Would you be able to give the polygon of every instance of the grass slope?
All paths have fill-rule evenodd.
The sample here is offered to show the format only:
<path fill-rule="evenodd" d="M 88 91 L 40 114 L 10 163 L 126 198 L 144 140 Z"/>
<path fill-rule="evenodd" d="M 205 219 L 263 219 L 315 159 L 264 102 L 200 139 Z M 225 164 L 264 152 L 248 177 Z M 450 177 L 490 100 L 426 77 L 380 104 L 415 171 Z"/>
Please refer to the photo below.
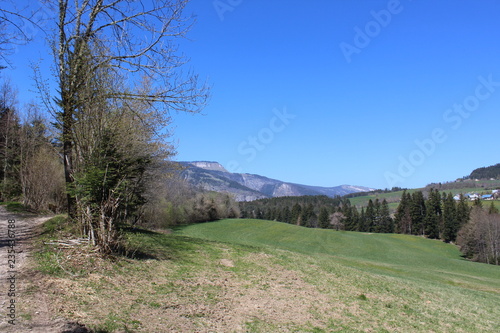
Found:
<path fill-rule="evenodd" d="M 128 231 L 125 235 L 132 258 L 117 258 L 113 262 L 95 256 L 85 248 L 60 250 L 42 244 L 36 256 L 39 268 L 46 275 L 25 290 L 42 290 L 59 316 L 84 323 L 99 332 L 424 332 L 496 332 L 500 330 L 500 268 L 463 261 L 453 245 L 411 236 L 367 234 L 303 228 L 275 222 L 252 220 L 224 220 L 181 228 L 170 234 L 141 231 Z M 60 238 L 61 220 L 48 222 L 41 240 Z M 26 318 L 37 315 L 28 307 L 19 309 Z"/>
<path fill-rule="evenodd" d="M 458 284 L 474 290 L 487 291 L 500 294 L 500 268 L 463 260 L 456 246 L 438 241 L 414 236 L 395 234 L 377 234 L 336 231 L 320 229 L 309 229 L 277 222 L 241 219 L 243 220 L 225 220 L 213 223 L 207 223 L 189 226 L 177 232 L 182 235 L 217 241 L 260 247 L 264 246 L 286 250 L 336 261 L 344 265 L 370 272 L 404 278 L 411 280 L 417 279 L 429 282 L 437 282 L 454 285 Z"/>

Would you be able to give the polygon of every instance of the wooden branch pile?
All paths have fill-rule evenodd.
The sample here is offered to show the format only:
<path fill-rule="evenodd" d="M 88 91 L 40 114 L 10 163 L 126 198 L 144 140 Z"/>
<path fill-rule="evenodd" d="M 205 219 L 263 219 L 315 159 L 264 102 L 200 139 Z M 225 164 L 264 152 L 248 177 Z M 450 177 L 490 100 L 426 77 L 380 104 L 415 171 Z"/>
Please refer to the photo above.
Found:
<path fill-rule="evenodd" d="M 77 247 L 81 245 L 88 245 L 89 243 L 89 239 L 87 238 L 79 238 L 77 239 L 56 240 L 52 241 L 46 242 L 44 242 L 44 244 L 49 245 L 56 245 L 60 249 L 66 249 L 73 248 Z"/>

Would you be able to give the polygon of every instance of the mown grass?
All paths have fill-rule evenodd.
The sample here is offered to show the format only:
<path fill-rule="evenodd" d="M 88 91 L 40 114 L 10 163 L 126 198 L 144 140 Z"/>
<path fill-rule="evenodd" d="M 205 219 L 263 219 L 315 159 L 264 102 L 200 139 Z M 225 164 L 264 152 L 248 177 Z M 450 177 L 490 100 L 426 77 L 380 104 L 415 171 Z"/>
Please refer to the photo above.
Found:
<path fill-rule="evenodd" d="M 228 220 L 189 226 L 179 230 L 177 234 L 194 237 L 243 245 L 273 247 L 318 257 L 324 257 L 335 260 L 345 265 L 375 273 L 399 277 L 403 276 L 408 279 L 419 279 L 427 281 L 450 283 L 458 283 L 466 285 L 475 290 L 490 290 L 496 293 L 500 293 L 500 268 L 472 262 L 463 259 L 457 247 L 443 242 L 414 236 L 395 234 L 376 234 L 315 229 L 311 229 L 275 222 L 239 219 L 241 220 Z"/>
<path fill-rule="evenodd" d="M 500 268 L 463 260 L 455 246 L 413 236 L 368 234 L 303 228 L 275 222 L 252 220 L 224 220 L 180 228 L 170 235 L 142 230 L 127 230 L 124 237 L 126 255 L 112 258 L 85 257 L 87 261 L 91 258 L 96 262 L 86 273 L 72 269 L 72 261 L 47 262 L 65 269 L 47 275 L 53 290 L 48 290 L 53 305 L 64 317 L 84 323 L 100 332 L 128 331 L 139 332 L 444 332 L 497 332 L 500 328 Z M 49 223 L 44 238 L 64 231 L 61 219 L 55 226 Z M 40 252 L 55 255 L 56 250 L 46 247 Z M 58 257 L 77 256 L 78 252 L 65 252 Z"/>

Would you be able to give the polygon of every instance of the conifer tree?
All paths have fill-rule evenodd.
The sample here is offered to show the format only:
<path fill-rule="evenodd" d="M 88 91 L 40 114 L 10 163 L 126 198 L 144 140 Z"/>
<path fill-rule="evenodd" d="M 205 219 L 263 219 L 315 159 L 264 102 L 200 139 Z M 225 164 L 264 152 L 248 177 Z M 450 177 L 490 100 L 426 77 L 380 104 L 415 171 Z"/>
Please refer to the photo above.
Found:
<path fill-rule="evenodd" d="M 460 195 L 460 199 L 457 205 L 457 219 L 458 229 L 457 231 L 469 221 L 470 215 L 470 211 L 471 211 L 464 196 Z"/>
<path fill-rule="evenodd" d="M 299 203 L 295 203 L 291 211 L 291 221 L 290 223 L 297 225 L 301 225 L 302 208 L 300 204 Z"/>
<path fill-rule="evenodd" d="M 373 201 L 370 198 L 365 212 L 365 218 L 366 222 L 365 227 L 365 231 L 369 232 L 373 232 L 375 228 L 376 216 L 375 206 Z"/>
<path fill-rule="evenodd" d="M 288 206 L 285 206 L 285 209 L 284 207 L 282 215 L 283 221 L 281 222 L 290 223 L 291 221 L 291 212 Z"/>
<path fill-rule="evenodd" d="M 356 207 L 351 206 L 351 204 L 349 200 L 344 200 L 346 201 L 343 201 L 342 205 L 339 210 L 343 213 L 344 217 L 344 224 L 345 230 L 349 231 L 353 231 L 357 230 L 357 220 L 353 213 L 354 213 L 355 210 L 357 214 L 357 212 Z"/>
<path fill-rule="evenodd" d="M 443 207 L 443 240 L 446 242 L 455 242 L 456 238 L 459 228 L 459 222 L 457 216 L 457 210 L 455 201 L 451 192 L 447 194 L 444 200 Z"/>
<path fill-rule="evenodd" d="M 320 213 L 318 219 L 320 229 L 321 228 L 327 229 L 330 225 L 329 224 L 330 220 L 328 210 L 324 207 L 323 206 L 320 210 Z"/>
<path fill-rule="evenodd" d="M 417 191 L 412 194 L 412 198 L 411 202 L 410 211 L 412 223 L 412 228 L 411 233 L 415 235 L 424 235 L 424 221 L 426 214 L 426 209 L 425 200 L 422 191 Z"/>
<path fill-rule="evenodd" d="M 495 205 L 493 201 L 492 201 L 488 210 L 488 213 L 491 214 L 498 214 L 499 212 L 498 208 Z"/>
<path fill-rule="evenodd" d="M 438 190 L 431 189 L 428 199 L 426 203 L 426 216 L 424 221 L 425 223 L 425 235 L 430 238 L 435 239 L 439 239 L 440 235 L 440 228 L 442 216 L 441 201 L 441 197 Z"/>
<path fill-rule="evenodd" d="M 358 221 L 358 226 L 357 231 L 361 232 L 365 232 L 368 230 L 367 226 L 368 224 L 366 216 L 364 207 L 362 207 Z"/>
<path fill-rule="evenodd" d="M 394 231 L 394 227 L 393 220 L 390 215 L 390 212 L 388 203 L 385 198 L 383 199 L 380 209 L 380 217 L 379 230 L 376 232 L 387 233 L 393 233 Z"/>
<path fill-rule="evenodd" d="M 395 223 L 396 233 L 407 234 L 411 233 L 412 223 L 411 214 L 411 210 L 410 212 L 412 202 L 411 195 L 405 191 L 403 193 L 395 215 Z"/>

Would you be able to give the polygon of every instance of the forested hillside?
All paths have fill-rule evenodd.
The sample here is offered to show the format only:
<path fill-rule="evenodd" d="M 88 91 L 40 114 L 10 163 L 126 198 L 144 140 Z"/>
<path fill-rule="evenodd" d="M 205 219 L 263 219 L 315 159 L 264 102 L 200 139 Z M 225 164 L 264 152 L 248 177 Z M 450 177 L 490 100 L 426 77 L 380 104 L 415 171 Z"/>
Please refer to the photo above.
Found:
<path fill-rule="evenodd" d="M 498 164 L 487 167 L 484 167 L 473 170 L 469 177 L 471 179 L 500 179 L 500 163 Z"/>

